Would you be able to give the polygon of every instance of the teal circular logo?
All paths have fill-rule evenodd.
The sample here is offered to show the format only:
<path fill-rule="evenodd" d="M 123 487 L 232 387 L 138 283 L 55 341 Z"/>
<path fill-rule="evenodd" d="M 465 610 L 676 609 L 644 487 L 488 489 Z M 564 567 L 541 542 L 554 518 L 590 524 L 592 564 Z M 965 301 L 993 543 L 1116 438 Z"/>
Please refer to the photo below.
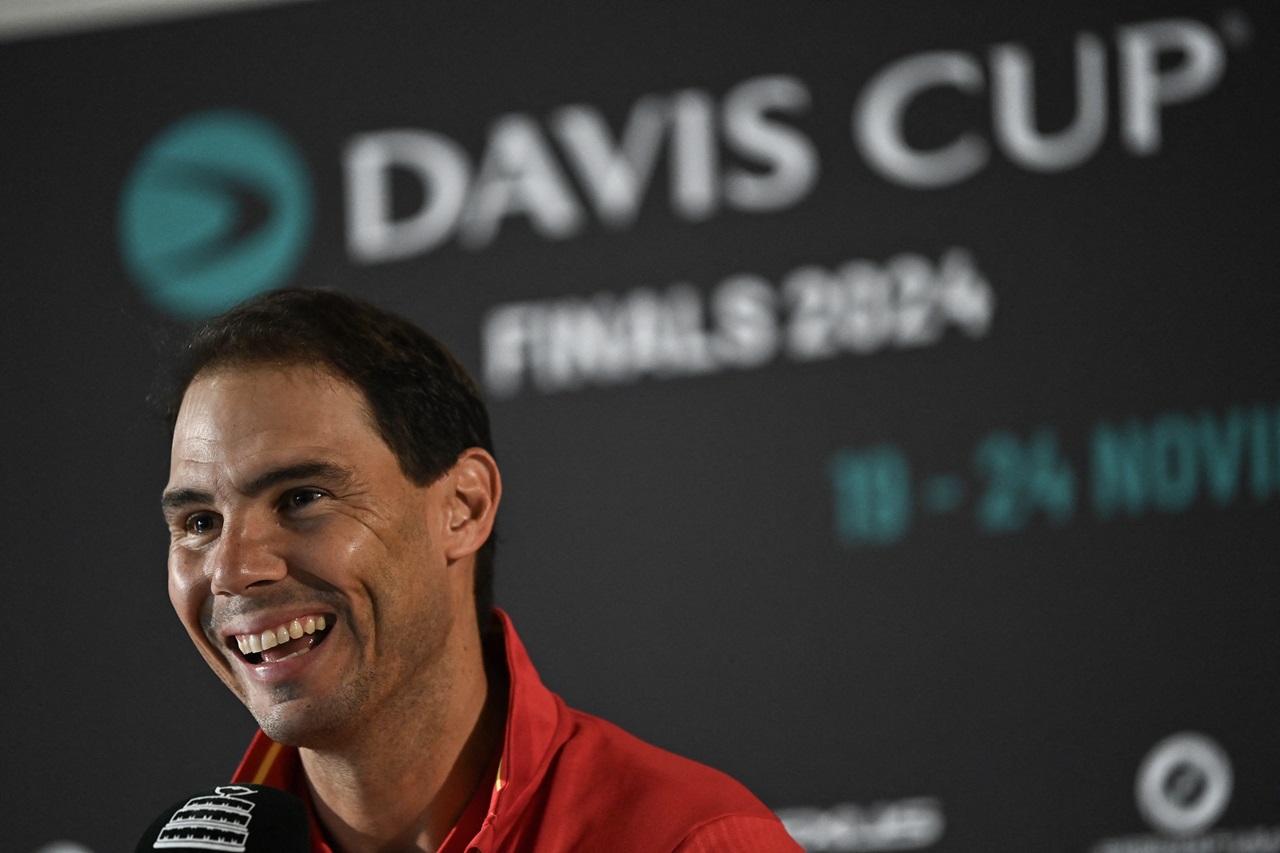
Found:
<path fill-rule="evenodd" d="M 119 236 L 123 258 L 130 274 L 154 304 L 181 319 L 194 320 L 221 313 L 247 297 L 278 287 L 292 273 L 306 246 L 312 222 L 312 193 L 306 169 L 292 142 L 271 124 L 251 114 L 235 111 L 211 111 L 188 116 L 168 128 L 146 148 L 130 176 L 120 201 Z"/>

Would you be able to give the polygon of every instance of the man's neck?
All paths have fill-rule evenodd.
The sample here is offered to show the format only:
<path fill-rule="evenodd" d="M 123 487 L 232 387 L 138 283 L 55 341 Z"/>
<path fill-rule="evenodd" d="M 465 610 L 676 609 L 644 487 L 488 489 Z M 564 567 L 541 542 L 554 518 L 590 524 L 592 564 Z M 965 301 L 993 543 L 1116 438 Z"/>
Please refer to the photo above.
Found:
<path fill-rule="evenodd" d="M 363 725 L 357 734 L 342 739 L 340 748 L 300 749 L 301 760 L 317 817 L 333 850 L 346 853 L 434 853 L 447 836 L 471 800 L 504 739 L 506 709 L 505 677 L 486 678 L 481 666 L 478 678 L 468 673 L 454 689 L 419 702 L 418 707 L 395 714 L 393 722 Z"/>

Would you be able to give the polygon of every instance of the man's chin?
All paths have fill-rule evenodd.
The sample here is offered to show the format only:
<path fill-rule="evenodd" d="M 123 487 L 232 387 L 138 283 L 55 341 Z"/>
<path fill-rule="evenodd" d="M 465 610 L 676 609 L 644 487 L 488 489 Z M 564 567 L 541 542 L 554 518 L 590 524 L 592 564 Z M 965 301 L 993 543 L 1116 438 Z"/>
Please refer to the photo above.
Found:
<path fill-rule="evenodd" d="M 294 715 L 278 714 L 270 714 L 256 717 L 259 727 L 271 740 L 284 745 L 301 748 L 314 748 L 317 741 L 323 739 L 314 723 L 301 719 Z"/>
<path fill-rule="evenodd" d="M 341 734 L 347 728 L 330 709 L 319 708 L 314 700 L 294 700 L 286 702 L 276 702 L 263 709 L 250 708 L 260 728 L 273 741 L 291 747 L 314 749 L 323 749 L 341 740 Z"/>

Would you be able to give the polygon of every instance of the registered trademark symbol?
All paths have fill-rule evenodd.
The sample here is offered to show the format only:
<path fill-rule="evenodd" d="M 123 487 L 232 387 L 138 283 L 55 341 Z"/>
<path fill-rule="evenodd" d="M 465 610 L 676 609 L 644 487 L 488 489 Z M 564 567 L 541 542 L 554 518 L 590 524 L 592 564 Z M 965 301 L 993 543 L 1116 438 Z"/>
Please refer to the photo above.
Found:
<path fill-rule="evenodd" d="M 1218 25 L 1224 40 L 1231 47 L 1237 49 L 1245 48 L 1252 41 L 1253 33 L 1252 25 L 1248 17 L 1238 9 L 1228 9 L 1220 16 Z"/>

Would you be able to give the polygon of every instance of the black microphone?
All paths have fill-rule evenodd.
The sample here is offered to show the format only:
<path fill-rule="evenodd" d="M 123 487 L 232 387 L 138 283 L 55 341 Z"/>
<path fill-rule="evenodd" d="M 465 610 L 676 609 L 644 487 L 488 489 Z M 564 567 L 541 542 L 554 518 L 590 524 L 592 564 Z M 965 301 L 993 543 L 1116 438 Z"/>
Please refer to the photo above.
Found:
<path fill-rule="evenodd" d="M 310 853 L 310 823 L 307 809 L 300 799 L 279 789 L 260 785 L 234 783 L 204 789 L 163 811 L 145 832 L 135 849 L 135 853 L 150 853 L 154 851 L 217 851 L 221 853 Z"/>

